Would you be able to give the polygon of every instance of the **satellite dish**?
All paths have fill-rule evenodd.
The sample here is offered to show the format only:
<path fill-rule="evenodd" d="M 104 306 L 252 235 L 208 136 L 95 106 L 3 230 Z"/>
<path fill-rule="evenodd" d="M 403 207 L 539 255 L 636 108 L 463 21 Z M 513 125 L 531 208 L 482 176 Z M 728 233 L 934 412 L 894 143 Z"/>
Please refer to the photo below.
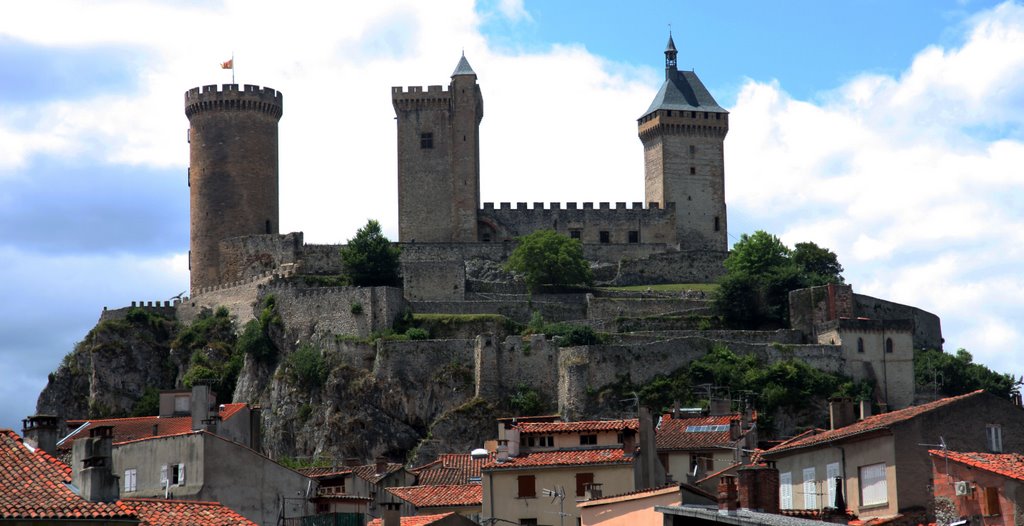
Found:
<path fill-rule="evenodd" d="M 483 459 L 489 457 L 489 453 L 486 449 L 482 448 L 478 448 L 471 451 L 471 457 L 474 459 Z"/>

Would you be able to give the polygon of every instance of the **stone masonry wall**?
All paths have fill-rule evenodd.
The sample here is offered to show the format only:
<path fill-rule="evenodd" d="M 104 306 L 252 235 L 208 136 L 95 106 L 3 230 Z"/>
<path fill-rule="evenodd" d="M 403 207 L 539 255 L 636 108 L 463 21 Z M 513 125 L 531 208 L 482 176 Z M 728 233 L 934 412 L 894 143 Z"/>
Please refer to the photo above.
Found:
<path fill-rule="evenodd" d="M 939 317 L 931 313 L 918 308 L 860 294 L 853 294 L 855 312 L 857 316 L 886 320 L 908 319 L 912 320 L 914 325 L 913 344 L 916 349 L 926 348 L 942 350 L 943 341 L 941 330 L 941 322 Z"/>
<path fill-rule="evenodd" d="M 322 341 L 330 339 L 337 335 L 347 335 L 366 338 L 372 332 L 390 328 L 406 305 L 399 288 L 389 287 L 306 287 L 295 281 L 279 280 L 262 287 L 259 292 L 259 301 L 271 293 L 275 296 L 277 308 L 285 327 L 294 333 L 290 336 L 301 340 Z"/>
<path fill-rule="evenodd" d="M 610 202 L 592 203 L 567 203 L 563 209 L 562 203 L 550 203 L 547 209 L 542 202 L 533 203 L 533 208 L 527 208 L 527 203 L 519 201 L 513 209 L 510 203 L 505 202 L 496 207 L 491 203 L 484 203 L 479 215 L 482 235 L 487 234 L 493 242 L 510 241 L 519 236 L 526 235 L 539 230 L 550 229 L 568 236 L 577 231 L 578 238 L 585 244 L 605 244 L 649 243 L 675 246 L 677 242 L 675 232 L 675 210 L 673 202 L 663 209 L 656 205 L 646 208 L 643 203 L 635 202 L 628 206 L 626 202 L 615 202 L 613 208 Z M 634 233 L 636 241 L 630 241 L 630 232 Z M 602 241 L 602 232 L 608 237 Z"/>
<path fill-rule="evenodd" d="M 177 318 L 181 323 L 191 324 L 203 309 L 213 310 L 221 306 L 227 308 L 239 328 L 254 318 L 253 308 L 256 302 L 260 286 L 281 276 L 273 274 L 267 274 L 245 280 L 193 291 L 193 297 L 183 299 L 177 308 Z"/>
<path fill-rule="evenodd" d="M 123 320 L 132 309 L 141 309 L 162 316 L 170 318 L 174 318 L 176 314 L 176 309 L 181 300 L 176 300 L 172 301 L 168 300 L 160 301 L 132 301 L 130 306 L 126 307 L 111 309 L 104 307 L 99 318 L 99 322 L 110 320 Z"/>

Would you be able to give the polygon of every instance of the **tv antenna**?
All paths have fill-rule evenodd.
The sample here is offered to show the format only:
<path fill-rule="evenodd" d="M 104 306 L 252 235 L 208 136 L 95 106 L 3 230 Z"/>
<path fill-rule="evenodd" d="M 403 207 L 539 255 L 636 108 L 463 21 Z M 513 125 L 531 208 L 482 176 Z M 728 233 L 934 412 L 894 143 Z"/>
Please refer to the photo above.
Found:
<path fill-rule="evenodd" d="M 542 495 L 549 497 L 552 497 L 551 503 L 553 504 L 557 498 L 559 502 L 559 508 L 560 526 L 564 526 L 564 519 L 567 515 L 564 511 L 564 502 L 565 496 L 564 487 L 560 486 L 556 486 L 555 489 L 542 489 Z"/>

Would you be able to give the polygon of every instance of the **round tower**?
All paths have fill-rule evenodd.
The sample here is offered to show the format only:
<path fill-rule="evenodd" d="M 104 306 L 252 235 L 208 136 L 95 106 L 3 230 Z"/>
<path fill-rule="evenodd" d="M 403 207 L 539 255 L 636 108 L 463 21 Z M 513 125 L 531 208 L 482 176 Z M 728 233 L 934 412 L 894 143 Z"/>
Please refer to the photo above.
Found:
<path fill-rule="evenodd" d="M 278 174 L 278 122 L 283 112 L 283 95 L 273 89 L 247 85 L 240 91 L 237 84 L 225 84 L 220 91 L 215 84 L 194 88 L 185 93 L 185 113 L 189 121 L 190 164 L 188 174 L 190 193 L 190 285 L 193 295 L 198 289 L 222 283 L 219 243 L 225 239 L 246 235 L 275 234 L 279 233 Z"/>

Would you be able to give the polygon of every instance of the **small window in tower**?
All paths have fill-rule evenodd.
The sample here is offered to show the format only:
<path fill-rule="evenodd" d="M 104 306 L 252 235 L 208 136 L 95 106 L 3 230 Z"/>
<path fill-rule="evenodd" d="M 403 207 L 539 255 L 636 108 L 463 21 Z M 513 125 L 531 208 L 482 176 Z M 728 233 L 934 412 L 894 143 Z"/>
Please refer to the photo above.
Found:
<path fill-rule="evenodd" d="M 187 169 L 187 186 L 189 187 L 191 186 L 190 181 L 190 165 Z"/>
<path fill-rule="evenodd" d="M 604 243 L 605 244 L 610 243 L 610 232 L 608 231 L 600 231 L 599 236 L 600 243 Z"/>
<path fill-rule="evenodd" d="M 573 239 L 581 239 L 581 230 L 577 229 L 573 229 L 571 230 L 570 231 L 570 238 Z"/>
<path fill-rule="evenodd" d="M 708 119 L 709 117 L 709 116 L 708 112 L 704 112 L 704 116 L 703 117 L 704 119 Z"/>
<path fill-rule="evenodd" d="M 266 234 L 270 234 L 272 233 L 271 226 L 271 222 L 270 220 L 266 220 L 265 222 L 265 226 Z"/>
<path fill-rule="evenodd" d="M 689 148 L 689 152 L 691 156 L 696 154 L 696 149 L 695 145 L 690 145 Z"/>
<path fill-rule="evenodd" d="M 690 169 L 690 173 L 691 175 L 695 175 L 696 174 L 696 170 L 695 167 L 691 166 Z"/>
<path fill-rule="evenodd" d="M 421 133 L 420 136 L 421 145 L 421 149 L 433 149 L 433 133 Z"/>
<path fill-rule="evenodd" d="M 885 344 L 885 352 L 888 353 L 893 353 L 893 343 L 891 338 L 887 338 Z"/>
<path fill-rule="evenodd" d="M 720 231 L 720 219 L 718 216 L 714 216 L 714 231 Z"/>
<path fill-rule="evenodd" d="M 667 116 L 670 117 L 672 116 L 672 110 L 668 110 L 667 112 Z"/>
<path fill-rule="evenodd" d="M 697 112 L 691 112 L 691 118 L 697 118 Z"/>
<path fill-rule="evenodd" d="M 629 231 L 628 234 L 628 242 L 631 243 L 639 243 L 639 231 Z"/>
<path fill-rule="evenodd" d="M 859 353 L 863 353 L 865 352 L 864 345 L 864 341 L 862 337 L 858 337 L 857 344 L 857 352 Z"/>

